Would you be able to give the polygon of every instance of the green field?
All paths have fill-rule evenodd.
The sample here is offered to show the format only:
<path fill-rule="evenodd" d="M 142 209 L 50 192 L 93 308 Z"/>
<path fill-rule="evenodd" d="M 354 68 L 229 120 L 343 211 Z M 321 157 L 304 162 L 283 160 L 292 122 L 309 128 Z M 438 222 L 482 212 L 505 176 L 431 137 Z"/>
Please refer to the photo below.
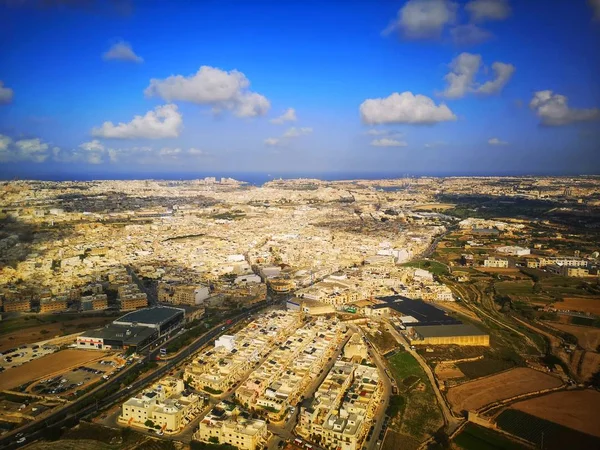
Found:
<path fill-rule="evenodd" d="M 595 437 L 563 426 L 514 409 L 509 409 L 502 412 L 498 417 L 496 421 L 499 428 L 509 433 L 531 442 L 537 446 L 541 447 L 543 442 L 543 448 L 547 450 L 580 449 L 595 449 L 600 448 L 600 438 Z"/>
<path fill-rule="evenodd" d="M 468 423 L 458 435 L 454 438 L 453 442 L 459 447 L 465 450 L 517 450 L 529 448 L 510 439 L 496 431 L 476 425 L 472 423 Z"/>
<path fill-rule="evenodd" d="M 405 267 L 409 267 L 420 268 L 428 271 L 436 275 L 444 275 L 448 273 L 448 269 L 446 265 L 432 260 L 417 260 L 402 264 L 401 266 Z"/>
<path fill-rule="evenodd" d="M 480 360 L 467 362 L 458 363 L 457 367 L 464 373 L 467 378 L 472 379 L 478 378 L 500 372 L 515 367 L 515 362 L 508 360 L 486 358 Z"/>
<path fill-rule="evenodd" d="M 443 424 L 441 413 L 438 407 L 435 395 L 426 375 L 417 361 L 409 352 L 401 351 L 388 358 L 390 369 L 398 387 L 399 395 L 403 399 L 398 406 L 398 415 L 389 427 L 401 435 L 409 436 L 417 440 L 422 441 L 434 433 Z"/>
<path fill-rule="evenodd" d="M 501 295 L 513 295 L 524 296 L 534 294 L 533 287 L 533 282 L 529 280 L 525 280 L 521 281 L 508 281 L 496 282 L 494 285 L 496 292 Z"/>

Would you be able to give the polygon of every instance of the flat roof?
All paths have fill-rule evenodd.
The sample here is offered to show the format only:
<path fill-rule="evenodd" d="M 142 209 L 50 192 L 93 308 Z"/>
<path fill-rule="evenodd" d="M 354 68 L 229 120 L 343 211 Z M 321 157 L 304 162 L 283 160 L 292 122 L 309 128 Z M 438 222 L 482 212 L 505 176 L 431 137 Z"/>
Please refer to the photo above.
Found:
<path fill-rule="evenodd" d="M 157 307 L 146 308 L 131 312 L 115 320 L 113 323 L 117 324 L 122 323 L 145 323 L 160 324 L 165 322 L 172 318 L 176 315 L 181 313 L 185 313 L 185 309 L 161 306 L 155 306 Z"/>
<path fill-rule="evenodd" d="M 481 330 L 475 326 L 470 324 L 451 324 L 447 325 L 435 325 L 423 326 L 415 325 L 414 330 L 424 338 L 435 337 L 444 337 L 467 336 L 485 336 L 489 334 Z"/>
<path fill-rule="evenodd" d="M 81 337 L 98 338 L 109 340 L 114 340 L 121 341 L 125 344 L 131 345 L 135 345 L 143 341 L 155 333 L 156 333 L 156 329 L 140 326 L 129 326 L 110 324 L 102 328 L 89 331 L 82 334 Z"/>
<path fill-rule="evenodd" d="M 460 324 L 461 322 L 455 318 L 447 315 L 446 312 L 429 303 L 419 300 L 412 299 L 400 295 L 377 297 L 377 299 L 386 302 L 372 307 L 378 309 L 388 307 L 406 316 L 410 316 L 418 320 L 419 325 L 441 325 Z"/>

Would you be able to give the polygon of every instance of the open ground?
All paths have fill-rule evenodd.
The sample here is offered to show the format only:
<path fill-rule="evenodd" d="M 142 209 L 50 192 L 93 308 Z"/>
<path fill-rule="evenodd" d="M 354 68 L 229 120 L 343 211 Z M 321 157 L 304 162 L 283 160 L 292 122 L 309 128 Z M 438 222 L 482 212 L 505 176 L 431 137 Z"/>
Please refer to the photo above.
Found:
<path fill-rule="evenodd" d="M 592 314 L 596 315 L 600 315 L 600 297 L 596 296 L 581 297 L 565 297 L 562 302 L 557 302 L 552 305 L 555 308 L 559 310 L 566 310 L 583 312 Z"/>
<path fill-rule="evenodd" d="M 517 368 L 505 372 L 462 384 L 449 389 L 447 396 L 453 410 L 457 412 L 475 410 L 492 403 L 519 395 L 540 390 L 558 387 L 562 385 L 562 381 L 556 377 L 528 368 Z"/>
<path fill-rule="evenodd" d="M 589 434 L 600 437 L 600 429 L 598 422 L 600 415 L 600 392 L 588 389 L 587 390 L 571 391 L 564 391 L 552 393 L 542 396 L 513 404 L 511 408 L 516 409 L 558 424 Z"/>
<path fill-rule="evenodd" d="M 600 346 L 600 329 L 598 328 L 589 327 L 558 323 L 548 323 L 548 325 L 559 330 L 572 334 L 577 338 L 579 346 L 588 351 L 596 351 Z"/>
<path fill-rule="evenodd" d="M 0 390 L 10 389 L 21 385 L 27 382 L 58 373 L 76 365 L 81 365 L 94 360 L 104 357 L 106 353 L 99 351 L 67 349 L 38 359 L 18 367 L 6 370 L 0 374 Z"/>

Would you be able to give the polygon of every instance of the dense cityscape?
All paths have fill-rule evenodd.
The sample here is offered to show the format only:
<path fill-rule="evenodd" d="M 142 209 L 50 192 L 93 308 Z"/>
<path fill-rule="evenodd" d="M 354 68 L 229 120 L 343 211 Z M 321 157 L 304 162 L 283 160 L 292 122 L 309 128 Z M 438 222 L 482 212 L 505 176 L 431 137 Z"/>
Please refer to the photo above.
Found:
<path fill-rule="evenodd" d="M 597 345 L 599 259 L 600 181 L 596 178 L 415 178 L 327 182 L 314 179 L 275 180 L 257 188 L 242 181 L 210 178 L 188 181 L 7 182 L 2 184 L 2 263 L 0 296 L 3 310 L 2 369 L 2 444 L 28 437 L 47 439 L 58 432 L 63 442 L 106 434 L 112 439 L 163 440 L 166 445 L 229 445 L 241 449 L 309 448 L 354 450 L 409 448 L 445 444 L 455 446 L 486 431 L 516 446 L 536 445 L 542 436 L 520 428 L 514 421 L 526 418 L 545 424 L 539 432 L 585 444 L 597 442 L 596 415 L 598 381 L 600 360 Z M 74 429 L 64 425 L 77 418 Z"/>

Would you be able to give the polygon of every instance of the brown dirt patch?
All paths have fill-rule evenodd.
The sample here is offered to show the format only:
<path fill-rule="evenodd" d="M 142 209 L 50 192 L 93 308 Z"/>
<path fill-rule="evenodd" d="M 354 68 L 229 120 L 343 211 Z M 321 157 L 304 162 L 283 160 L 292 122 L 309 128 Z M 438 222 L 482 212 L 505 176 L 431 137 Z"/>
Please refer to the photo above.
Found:
<path fill-rule="evenodd" d="M 445 381 L 451 379 L 461 378 L 465 377 L 464 373 L 454 364 L 450 363 L 441 363 L 436 366 L 435 371 L 436 378 L 441 381 Z"/>
<path fill-rule="evenodd" d="M 552 327 L 571 334 L 577 337 L 579 346 L 589 351 L 596 351 L 600 345 L 600 329 L 596 328 L 558 323 L 548 324 Z"/>
<path fill-rule="evenodd" d="M 600 354 L 593 352 L 586 352 L 583 357 L 583 362 L 582 360 L 580 364 L 578 374 L 583 380 L 588 381 L 594 373 L 598 371 L 600 367 Z"/>
<path fill-rule="evenodd" d="M 100 351 L 68 349 L 39 358 L 15 368 L 8 369 L 0 374 L 0 390 L 10 389 L 21 385 L 29 381 L 44 377 L 57 372 L 63 371 L 75 365 L 81 365 L 93 360 L 101 358 L 106 354 Z"/>
<path fill-rule="evenodd" d="M 517 368 L 493 376 L 487 377 L 453 387 L 448 390 L 447 397 L 454 411 L 459 412 L 466 410 L 476 410 L 484 406 L 497 401 L 507 399 L 518 395 L 549 388 L 559 387 L 562 383 L 560 380 L 552 376 L 527 368 Z"/>
<path fill-rule="evenodd" d="M 0 353 L 5 350 L 23 345 L 52 339 L 58 336 L 75 333 L 89 329 L 100 327 L 114 320 L 114 317 L 90 317 L 88 318 L 80 318 L 72 320 L 37 325 L 33 327 L 26 328 L 0 336 Z"/>
<path fill-rule="evenodd" d="M 511 408 L 523 411 L 527 413 L 565 426 L 592 435 L 600 437 L 600 427 L 598 427 L 598 417 L 600 417 L 600 392 L 588 389 L 580 391 L 564 391 L 553 393 L 547 395 L 513 404 Z"/>
<path fill-rule="evenodd" d="M 563 301 L 554 303 L 553 307 L 559 310 L 568 310 L 573 311 L 588 312 L 595 315 L 600 315 L 600 297 L 596 296 L 590 296 L 588 297 L 565 297 Z"/>

